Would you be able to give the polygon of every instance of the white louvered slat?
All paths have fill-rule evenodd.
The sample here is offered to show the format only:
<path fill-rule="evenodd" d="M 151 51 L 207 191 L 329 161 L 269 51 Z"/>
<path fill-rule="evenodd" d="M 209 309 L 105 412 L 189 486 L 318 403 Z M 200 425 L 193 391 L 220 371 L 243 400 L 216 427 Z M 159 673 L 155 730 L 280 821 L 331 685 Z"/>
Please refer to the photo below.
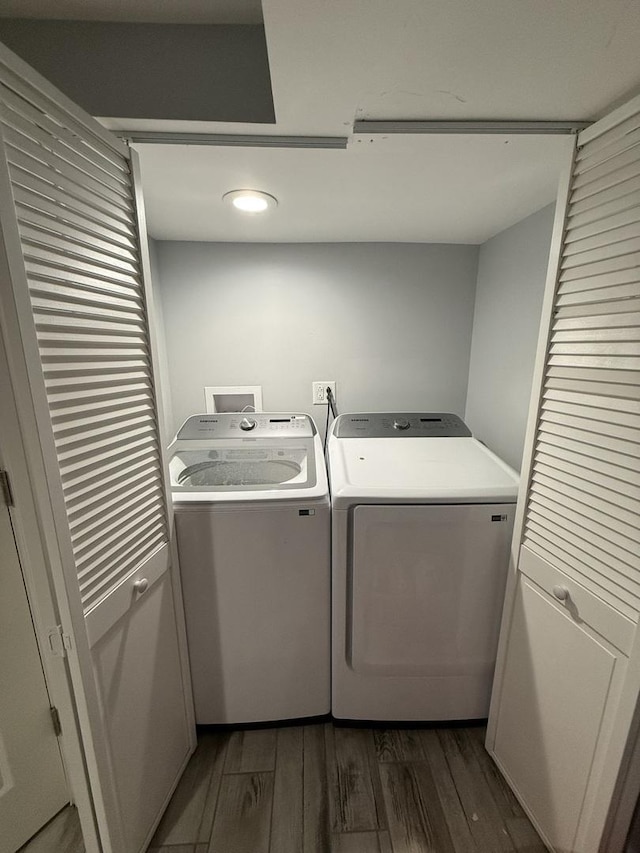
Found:
<path fill-rule="evenodd" d="M 640 400 L 640 388 L 633 385 L 629 385 L 619 382 L 611 382 L 591 380 L 589 381 L 579 379 L 550 377 L 547 383 L 547 388 L 564 390 L 583 391 L 587 393 L 594 393 L 604 396 Z"/>
<path fill-rule="evenodd" d="M 67 496 L 67 503 L 69 519 L 78 526 L 84 524 L 85 512 L 89 518 L 94 511 L 100 511 L 103 499 L 107 500 L 115 495 L 119 495 L 121 490 L 136 484 L 140 485 L 148 483 L 149 479 L 153 480 L 153 474 L 155 461 L 143 457 L 142 460 L 134 458 L 129 464 L 112 470 L 111 475 L 103 476 L 99 483 L 90 480 Z"/>
<path fill-rule="evenodd" d="M 123 208 L 116 201 L 101 194 L 92 192 L 81 183 L 57 172 L 52 170 L 47 164 L 25 154 L 21 151 L 12 147 L 7 147 L 6 153 L 10 169 L 11 180 L 20 185 L 29 186 L 45 186 L 49 193 L 58 189 L 72 200 L 76 201 L 93 209 L 95 215 L 101 215 L 106 216 L 125 225 L 131 225 L 133 211 L 128 206 Z M 78 181 L 83 180 L 78 174 Z"/>
<path fill-rule="evenodd" d="M 635 115 L 583 146 L 576 160 L 545 366 L 523 537 L 526 546 L 625 615 L 638 621 L 640 602 L 640 115 Z"/>
<path fill-rule="evenodd" d="M 13 170 L 11 177 L 15 196 L 36 209 L 49 213 L 57 208 L 61 218 L 68 217 L 76 223 L 84 223 L 86 227 L 98 227 L 111 234 L 114 240 L 129 240 L 135 243 L 135 230 L 130 220 L 121 216 L 112 216 L 68 192 L 57 183 L 51 183 L 26 171 Z"/>
<path fill-rule="evenodd" d="M 628 180 L 619 185 L 604 190 L 578 201 L 574 200 L 569 209 L 568 222 L 583 221 L 589 221 L 593 218 L 599 217 L 619 208 L 620 204 L 629 205 L 629 196 L 637 195 L 640 191 L 640 176 Z"/>
<path fill-rule="evenodd" d="M 23 245 L 26 259 L 52 266 L 59 269 L 67 269 L 71 262 L 79 271 L 100 276 L 106 275 L 115 280 L 135 285 L 138 272 L 134 266 L 125 262 L 120 262 L 114 258 L 106 258 L 95 252 L 86 252 L 80 247 L 65 246 L 63 241 L 59 241 L 54 246 L 54 241 L 29 239 L 23 236 Z"/>
<path fill-rule="evenodd" d="M 599 204 L 588 207 L 581 211 L 577 210 L 577 205 L 573 208 L 573 212 L 567 219 L 567 228 L 569 233 L 582 228 L 586 228 L 593 224 L 598 225 L 598 223 L 623 212 L 636 208 L 640 201 L 640 177 L 624 187 L 625 192 Z"/>
<path fill-rule="evenodd" d="M 65 314 L 79 318 L 95 318 L 100 322 L 108 322 L 109 318 L 126 323 L 137 323 L 144 318 L 144 309 L 133 301 L 109 297 L 100 299 L 100 295 L 96 294 L 91 298 L 63 288 L 58 288 L 57 302 L 58 308 L 54 308 L 51 303 L 51 289 L 41 287 L 38 282 L 32 284 L 32 304 L 35 312 L 40 317 L 52 316 Z"/>
<path fill-rule="evenodd" d="M 110 246 L 101 251 L 97 241 L 80 240 L 77 236 L 65 234 L 63 228 L 58 228 L 57 233 L 53 233 L 51 229 L 35 228 L 29 224 L 19 220 L 20 231 L 23 243 L 62 254 L 68 258 L 79 255 L 86 261 L 91 261 L 102 267 L 119 271 L 124 271 L 131 275 L 140 274 L 137 261 L 121 251 L 111 251 Z"/>
<path fill-rule="evenodd" d="M 640 224 L 638 220 L 640 216 L 634 208 L 625 218 L 632 220 L 627 223 L 588 235 L 578 237 L 574 233 L 572 241 L 568 239 L 565 254 L 567 258 L 573 255 L 577 255 L 616 244 L 623 244 L 627 241 L 636 240 L 635 246 L 640 236 Z"/>
<path fill-rule="evenodd" d="M 535 505 L 543 515 L 545 510 L 554 512 L 556 518 L 561 519 L 565 514 L 579 527 L 584 527 L 586 522 L 601 534 L 604 539 L 615 543 L 633 554 L 640 556 L 640 532 L 637 527 L 613 516 L 604 515 L 590 504 L 583 501 L 577 501 L 567 496 L 563 496 L 560 504 L 560 496 L 544 486 L 540 486 L 538 495 L 532 496 L 532 507 Z"/>
<path fill-rule="evenodd" d="M 616 460 L 619 464 L 634 468 L 639 464 L 635 461 L 640 457 L 640 445 L 630 441 L 622 441 L 600 433 L 583 431 L 574 427 L 568 428 L 549 422 L 541 421 L 539 429 L 539 438 L 550 443 L 574 448 L 585 447 L 584 453 L 593 455 L 599 458 Z"/>
<path fill-rule="evenodd" d="M 576 159 L 582 172 L 603 161 L 636 144 L 640 137 L 640 115 L 635 113 L 624 121 L 619 122 L 609 131 L 600 135 L 578 150 Z"/>
<path fill-rule="evenodd" d="M 586 417 L 576 417 L 555 411 L 543 410 L 541 413 L 541 423 L 551 423 L 571 429 L 583 430 L 598 435 L 602 435 L 633 442 L 636 440 L 637 432 L 633 429 L 603 420 L 598 421 L 590 419 Z"/>
<path fill-rule="evenodd" d="M 575 389 L 567 391 L 554 389 L 546 389 L 544 396 L 544 401 L 556 401 L 560 403 L 566 402 L 572 405 L 606 410 L 607 414 L 612 407 L 609 397 L 598 394 L 588 393 L 580 393 Z M 624 399 L 620 398 L 616 402 L 615 406 L 618 413 L 640 414 L 640 403 L 633 399 Z"/>
<path fill-rule="evenodd" d="M 549 366 L 546 374 L 548 379 L 573 379 L 591 382 L 604 382 L 616 386 L 624 385 L 633 387 L 637 386 L 637 373 L 633 371 L 596 370 L 590 369 L 553 367 Z"/>
<path fill-rule="evenodd" d="M 15 204 L 22 247 L 80 590 L 85 612 L 96 606 L 168 539 L 163 482 L 140 257 L 136 234 L 134 194 L 126 149 L 119 150 L 97 131 L 94 136 L 52 101 L 42 108 L 43 95 L 3 66 L 0 102 L 3 106 L 1 124 Z"/>
<path fill-rule="evenodd" d="M 61 161 L 68 164 L 90 176 L 91 180 L 96 180 L 125 198 L 128 195 L 126 173 L 110 167 L 104 160 L 99 164 L 88 161 L 84 155 L 67 145 L 56 144 L 54 152 L 52 149 L 50 132 L 40 127 L 17 110 L 13 110 L 10 104 L 6 104 L 6 109 L 2 120 L 5 128 L 5 138 L 8 129 L 13 142 L 19 147 L 22 141 L 17 134 L 38 145 L 45 151 L 55 154 L 56 160 L 51 160 L 48 156 L 44 159 L 54 165 Z"/>
<path fill-rule="evenodd" d="M 578 161 L 578 166 L 574 179 L 573 186 L 575 191 L 595 183 L 599 184 L 604 179 L 608 179 L 613 183 L 618 183 L 620 172 L 629 169 L 636 170 L 640 169 L 640 147 L 637 143 L 619 152 L 617 156 L 606 158 L 597 163 L 592 162 L 588 169 L 586 161 Z"/>
<path fill-rule="evenodd" d="M 54 268 L 35 262 L 25 261 L 25 267 L 30 283 L 36 283 L 40 286 L 45 285 L 50 285 L 63 287 L 70 286 L 77 292 L 79 297 L 84 295 L 83 290 L 88 291 L 92 294 L 102 293 L 136 300 L 141 304 L 138 287 L 135 280 L 127 281 L 117 281 L 106 275 L 87 275 L 62 267 Z"/>
<path fill-rule="evenodd" d="M 66 143 L 73 149 L 80 152 L 92 162 L 100 164 L 108 163 L 126 174 L 128 170 L 125 145 L 117 145 L 115 139 L 105 132 L 103 137 L 96 127 L 89 135 L 87 125 L 80 122 L 66 110 L 60 107 L 58 103 L 17 73 L 5 61 L 0 61 L 1 74 L 3 89 L 14 94 L 21 105 L 32 108 L 31 117 L 35 124 L 46 128 L 51 134 L 53 139 Z"/>
<path fill-rule="evenodd" d="M 567 251 L 579 251 L 587 247 L 592 248 L 600 242 L 589 244 L 584 241 L 615 239 L 618 235 L 623 238 L 637 236 L 637 232 L 640 221 L 640 212 L 632 195 L 621 210 L 611 215 L 594 219 L 587 223 L 578 226 L 574 224 L 568 226 L 566 237 Z"/>
<path fill-rule="evenodd" d="M 85 215 L 75 212 L 68 207 L 62 209 L 56 202 L 33 190 L 24 188 L 15 184 L 13 189 L 17 212 L 21 220 L 35 223 L 53 225 L 71 233 L 85 234 L 91 239 L 96 239 L 107 243 L 113 247 L 118 247 L 135 256 L 136 249 L 134 237 L 126 233 L 127 229 L 117 230 L 105 226 L 103 222 L 92 219 Z"/>
<path fill-rule="evenodd" d="M 124 506 L 142 505 L 147 502 L 150 497 L 163 495 L 158 485 L 154 483 L 150 484 L 144 480 L 139 480 L 130 484 L 121 483 L 116 491 L 112 491 L 111 495 L 101 500 L 99 506 L 94 504 L 91 509 L 87 509 L 87 504 L 84 505 L 82 514 L 75 512 L 75 518 L 70 512 L 70 529 L 72 536 L 80 540 L 84 539 L 101 530 L 103 521 L 116 517 Z"/>
<path fill-rule="evenodd" d="M 73 162 L 60 156 L 34 139 L 8 125 L 3 122 L 3 136 L 8 149 L 7 154 L 11 163 L 14 158 L 10 149 L 14 149 L 20 156 L 20 162 L 25 163 L 27 158 L 53 167 L 57 175 L 63 176 L 74 183 L 117 205 L 122 201 L 125 207 L 130 209 L 130 199 L 125 186 L 112 183 L 107 176 L 100 175 L 95 177 L 96 171 L 79 167 Z"/>
<path fill-rule="evenodd" d="M 621 257 L 627 258 L 640 252 L 640 237 L 635 236 L 615 242 L 605 242 L 595 248 L 573 253 L 568 250 L 565 252 L 561 266 L 562 270 L 568 270 L 577 267 L 583 267 L 589 264 L 594 264 Z"/>
<path fill-rule="evenodd" d="M 152 527 L 162 501 L 162 498 L 149 501 L 146 505 L 142 505 L 138 502 L 123 523 L 120 512 L 110 519 L 106 516 L 100 529 L 84 537 L 76 536 L 73 541 L 79 573 L 82 577 L 84 567 L 98 565 L 108 567 L 110 562 L 108 558 L 110 549 L 116 550 L 142 532 Z"/>
<path fill-rule="evenodd" d="M 117 460 L 109 459 L 104 463 L 96 467 L 92 470 L 86 466 L 76 473 L 76 477 L 67 476 L 66 490 L 69 500 L 90 494 L 94 494 L 97 487 L 111 485 L 119 481 L 123 475 L 128 476 L 138 470 L 149 470 L 148 465 L 149 461 L 157 461 L 150 452 L 148 444 L 129 452 L 123 452 Z"/>
<path fill-rule="evenodd" d="M 572 461 L 578 464 L 585 464 L 585 460 L 589 460 L 594 470 L 604 473 L 611 472 L 620 479 L 635 484 L 640 483 L 637 467 L 637 456 L 620 454 L 614 451 L 608 451 L 593 445 L 580 442 L 572 438 L 564 438 L 542 434 L 537 446 L 541 453 Z"/>
<path fill-rule="evenodd" d="M 17 115 L 31 123 L 34 128 L 42 130 L 49 135 L 59 154 L 70 151 L 79 155 L 100 174 L 107 173 L 119 179 L 126 185 L 129 183 L 127 159 L 121 154 L 116 153 L 94 137 L 90 142 L 84 138 L 82 130 L 72 130 L 63 122 L 56 121 L 53 117 L 57 111 L 50 113 L 43 111 L 36 93 L 32 99 L 22 97 L 17 89 L 5 84 L 5 65 L 0 64 L 0 77 L 4 80 L 0 84 L 0 101 L 3 105 L 5 114 L 9 121 L 12 114 Z"/>
<path fill-rule="evenodd" d="M 591 283 L 580 280 L 580 286 L 573 291 L 568 288 L 558 295 L 557 302 L 557 312 L 560 317 L 573 316 L 581 316 L 608 313 L 623 313 L 633 310 L 636 304 L 640 302 L 640 281 L 635 281 L 635 270 L 634 275 L 628 283 L 623 283 L 617 286 L 600 286 L 597 280 Z"/>
<path fill-rule="evenodd" d="M 22 233 L 42 242 L 46 241 L 48 237 L 55 241 L 62 237 L 68 245 L 77 247 L 80 251 L 86 250 L 91 251 L 99 250 L 105 256 L 111 256 L 117 259 L 137 264 L 134 248 L 124 245 L 122 241 L 109 240 L 95 229 L 87 227 L 81 228 L 69 222 L 64 222 L 51 217 L 34 212 L 30 207 L 18 206 L 18 223 Z"/>
<path fill-rule="evenodd" d="M 592 330 L 603 330 L 614 335 L 619 335 L 618 329 L 626 327 L 640 327 L 640 311 L 632 311 L 628 310 L 610 313 L 610 305 L 601 305 L 596 309 L 595 307 L 587 313 L 583 311 L 576 315 L 576 312 L 557 313 L 553 333 L 554 339 L 559 339 L 563 332 L 572 331 L 574 339 L 592 339 Z M 628 304 L 624 307 L 629 308 Z"/>
<path fill-rule="evenodd" d="M 584 418 L 591 421 L 604 421 L 629 427 L 637 432 L 640 425 L 640 416 L 622 411 L 617 408 L 614 410 L 603 407 L 590 406 L 561 400 L 547 399 L 545 394 L 543 405 L 543 412 L 555 412 L 561 414 L 572 415 L 578 418 Z"/>
<path fill-rule="evenodd" d="M 616 477 L 596 471 L 591 466 L 587 468 L 582 460 L 572 461 L 547 454 L 538 449 L 536 453 L 537 464 L 541 470 L 550 471 L 556 478 L 565 479 L 586 491 L 595 494 L 607 494 L 610 499 L 624 490 L 620 497 L 621 505 L 625 505 L 634 511 L 640 511 L 640 488 L 627 485 Z"/>
<path fill-rule="evenodd" d="M 539 464 L 533 472 L 532 481 L 535 485 L 537 493 L 545 494 L 552 499 L 564 500 L 568 498 L 575 501 L 579 504 L 587 504 L 592 507 L 598 512 L 608 516 L 607 523 L 610 523 L 610 519 L 619 519 L 628 525 L 634 525 L 636 521 L 633 503 L 629 509 L 617 501 L 617 493 L 609 493 L 601 488 L 597 495 L 592 488 L 578 488 L 584 484 L 578 483 L 570 485 L 565 478 L 558 478 L 558 472 L 546 469 Z"/>
<path fill-rule="evenodd" d="M 82 414 L 63 418 L 59 412 L 53 427 L 57 440 L 62 440 L 66 437 L 72 437 L 91 433 L 96 427 L 103 428 L 119 427 L 124 424 L 147 417 L 154 418 L 153 409 L 147 400 L 141 405 L 126 405 L 111 412 Z"/>
<path fill-rule="evenodd" d="M 138 370 L 129 371 L 109 372 L 100 373 L 89 377 L 85 375 L 75 375 L 68 372 L 45 372 L 45 380 L 47 387 L 53 393 L 61 392 L 67 390 L 84 388 L 88 389 L 109 386 L 121 387 L 148 380 L 143 372 Z"/>
<path fill-rule="evenodd" d="M 640 159 L 635 159 L 617 169 L 613 161 L 601 176 L 594 180 L 585 181 L 582 185 L 575 189 L 571 196 L 571 204 L 583 201 L 597 194 L 608 191 L 612 195 L 626 193 L 628 182 L 640 176 Z"/>
<path fill-rule="evenodd" d="M 605 323 L 609 321 L 616 326 L 618 322 L 616 315 L 640 312 L 640 298 L 633 297 L 622 301 L 612 301 L 597 303 L 588 302 L 580 304 L 556 306 L 555 317 L 558 324 L 557 329 L 566 327 L 562 321 L 573 321 L 578 319 L 591 317 L 602 318 Z"/>
<path fill-rule="evenodd" d="M 151 417 L 147 416 L 143 418 L 134 419 L 123 425 L 118 424 L 105 428 L 101 427 L 93 430 L 88 430 L 82 434 L 60 435 L 56 436 L 61 453 L 68 452 L 85 447 L 85 442 L 93 444 L 102 442 L 102 447 L 111 439 L 116 438 L 120 435 L 129 436 L 135 431 L 146 430 L 151 433 L 155 425 Z"/>

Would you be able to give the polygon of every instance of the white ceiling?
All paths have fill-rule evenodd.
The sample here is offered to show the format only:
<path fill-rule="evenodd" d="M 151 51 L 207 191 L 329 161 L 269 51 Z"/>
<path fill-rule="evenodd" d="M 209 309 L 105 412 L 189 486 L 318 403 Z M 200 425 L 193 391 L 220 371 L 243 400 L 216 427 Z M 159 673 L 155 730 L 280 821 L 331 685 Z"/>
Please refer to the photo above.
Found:
<path fill-rule="evenodd" d="M 420 0 L 263 0 L 263 11 L 278 126 L 259 131 L 286 134 L 339 135 L 349 131 L 355 118 L 594 120 L 612 104 L 640 87 L 640 1 L 632 0 Z M 258 132 L 255 125 L 194 124 L 188 128 L 226 132 Z M 170 124 L 126 121 L 126 127 L 167 129 Z M 179 5 L 186 21 L 195 0 L 187 0 Z M 41 0 L 40 5 L 58 6 L 61 0 Z M 100 0 L 101 6 L 117 0 Z M 112 120 L 112 127 L 125 126 Z M 132 7 L 142 0 L 130 0 Z"/>
<path fill-rule="evenodd" d="M 555 199 L 558 171 L 567 157 L 567 139 L 558 137 L 442 136 L 396 136 L 353 142 L 347 150 L 226 148 L 194 146 L 185 151 L 181 146 L 140 145 L 145 202 L 150 233 L 158 239 L 258 242 L 314 242 L 367 241 L 480 243 Z M 222 200 L 223 193 L 240 188 L 264 189 L 277 197 L 279 206 L 260 216 L 241 214 Z"/>
<path fill-rule="evenodd" d="M 294 135 L 349 135 L 355 119 L 487 119 L 594 120 L 628 95 L 640 91 L 640 2 L 631 0 L 353 0 L 263 0 L 263 8 L 277 124 L 261 125 L 102 119 L 109 128 L 151 129 Z M 554 199 L 563 141 L 546 138 L 378 137 L 371 143 L 354 138 L 346 151 L 307 151 L 154 146 L 141 146 L 150 233 L 162 239 L 235 240 L 415 240 L 478 243 Z M 255 22 L 257 3 L 220 0 L 3 0 L 3 14 L 45 17 L 81 17 L 98 19 L 233 22 Z M 272 218 L 241 220 L 219 205 L 221 192 L 249 185 L 274 193 L 281 202 Z"/>

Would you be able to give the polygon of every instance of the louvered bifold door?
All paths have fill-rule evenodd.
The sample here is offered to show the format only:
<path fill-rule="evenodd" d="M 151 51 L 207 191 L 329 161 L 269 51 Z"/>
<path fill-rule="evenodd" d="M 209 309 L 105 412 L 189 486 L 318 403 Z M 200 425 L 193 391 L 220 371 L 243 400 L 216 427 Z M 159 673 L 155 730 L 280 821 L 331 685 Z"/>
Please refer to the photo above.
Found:
<path fill-rule="evenodd" d="M 129 159 L 97 138 L 88 142 L 77 137 L 72 121 L 50 105 L 45 113 L 25 82 L 6 69 L 2 76 L 2 129 L 36 331 L 84 612 L 90 612 L 137 567 L 168 541 L 143 284 L 136 232 L 135 209 Z"/>
<path fill-rule="evenodd" d="M 628 827 L 630 807 L 640 788 L 640 774 L 627 774 L 636 710 L 640 705 L 640 432 L 640 101 L 639 97 L 581 133 L 560 187 L 527 438 L 513 552 L 514 560 L 507 589 L 486 745 L 551 850 L 565 853 L 619 853 Z"/>
<path fill-rule="evenodd" d="M 638 114 L 579 146 L 574 171 L 542 395 L 523 541 L 529 549 L 563 570 L 599 598 L 636 622 L 640 609 L 640 119 Z"/>
<path fill-rule="evenodd" d="M 36 488 L 47 493 L 75 637 L 69 651 L 78 658 L 72 670 L 97 818 L 105 851 L 136 853 L 144 849 L 194 744 L 178 575 L 172 564 L 167 484 L 165 480 L 143 266 L 147 262 L 139 232 L 145 221 L 134 178 L 131 150 L 0 45 L 0 132 L 2 143 L 2 228 L 39 442 L 31 451 L 45 462 L 46 482 Z"/>

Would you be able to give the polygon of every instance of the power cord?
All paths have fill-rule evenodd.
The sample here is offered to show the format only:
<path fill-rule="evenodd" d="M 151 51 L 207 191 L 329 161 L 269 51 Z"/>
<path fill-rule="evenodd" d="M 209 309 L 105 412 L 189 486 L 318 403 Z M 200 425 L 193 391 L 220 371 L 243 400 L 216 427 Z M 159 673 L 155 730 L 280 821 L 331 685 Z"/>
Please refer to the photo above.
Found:
<path fill-rule="evenodd" d="M 337 409 L 334 396 L 330 386 L 326 387 L 327 410 L 323 451 L 326 454 L 326 449 L 328 436 L 329 422 L 329 414 L 330 410 L 334 420 L 337 416 Z"/>

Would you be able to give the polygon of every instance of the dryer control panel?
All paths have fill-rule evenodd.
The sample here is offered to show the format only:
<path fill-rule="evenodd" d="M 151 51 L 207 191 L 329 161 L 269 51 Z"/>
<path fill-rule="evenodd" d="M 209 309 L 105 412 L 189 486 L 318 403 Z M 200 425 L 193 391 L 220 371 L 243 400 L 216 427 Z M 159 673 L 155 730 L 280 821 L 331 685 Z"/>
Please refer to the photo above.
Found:
<path fill-rule="evenodd" d="M 316 432 L 314 423 L 308 415 L 254 412 L 242 412 L 240 413 L 220 413 L 195 415 L 187 419 L 178 432 L 176 439 L 181 440 L 199 440 L 241 438 L 306 438 L 313 437 Z"/>
<path fill-rule="evenodd" d="M 472 437 L 472 433 L 461 419 L 453 413 L 360 413 L 362 414 L 340 415 L 336 420 L 333 432 L 337 438 L 372 438 L 425 437 L 429 438 L 444 437 Z"/>

